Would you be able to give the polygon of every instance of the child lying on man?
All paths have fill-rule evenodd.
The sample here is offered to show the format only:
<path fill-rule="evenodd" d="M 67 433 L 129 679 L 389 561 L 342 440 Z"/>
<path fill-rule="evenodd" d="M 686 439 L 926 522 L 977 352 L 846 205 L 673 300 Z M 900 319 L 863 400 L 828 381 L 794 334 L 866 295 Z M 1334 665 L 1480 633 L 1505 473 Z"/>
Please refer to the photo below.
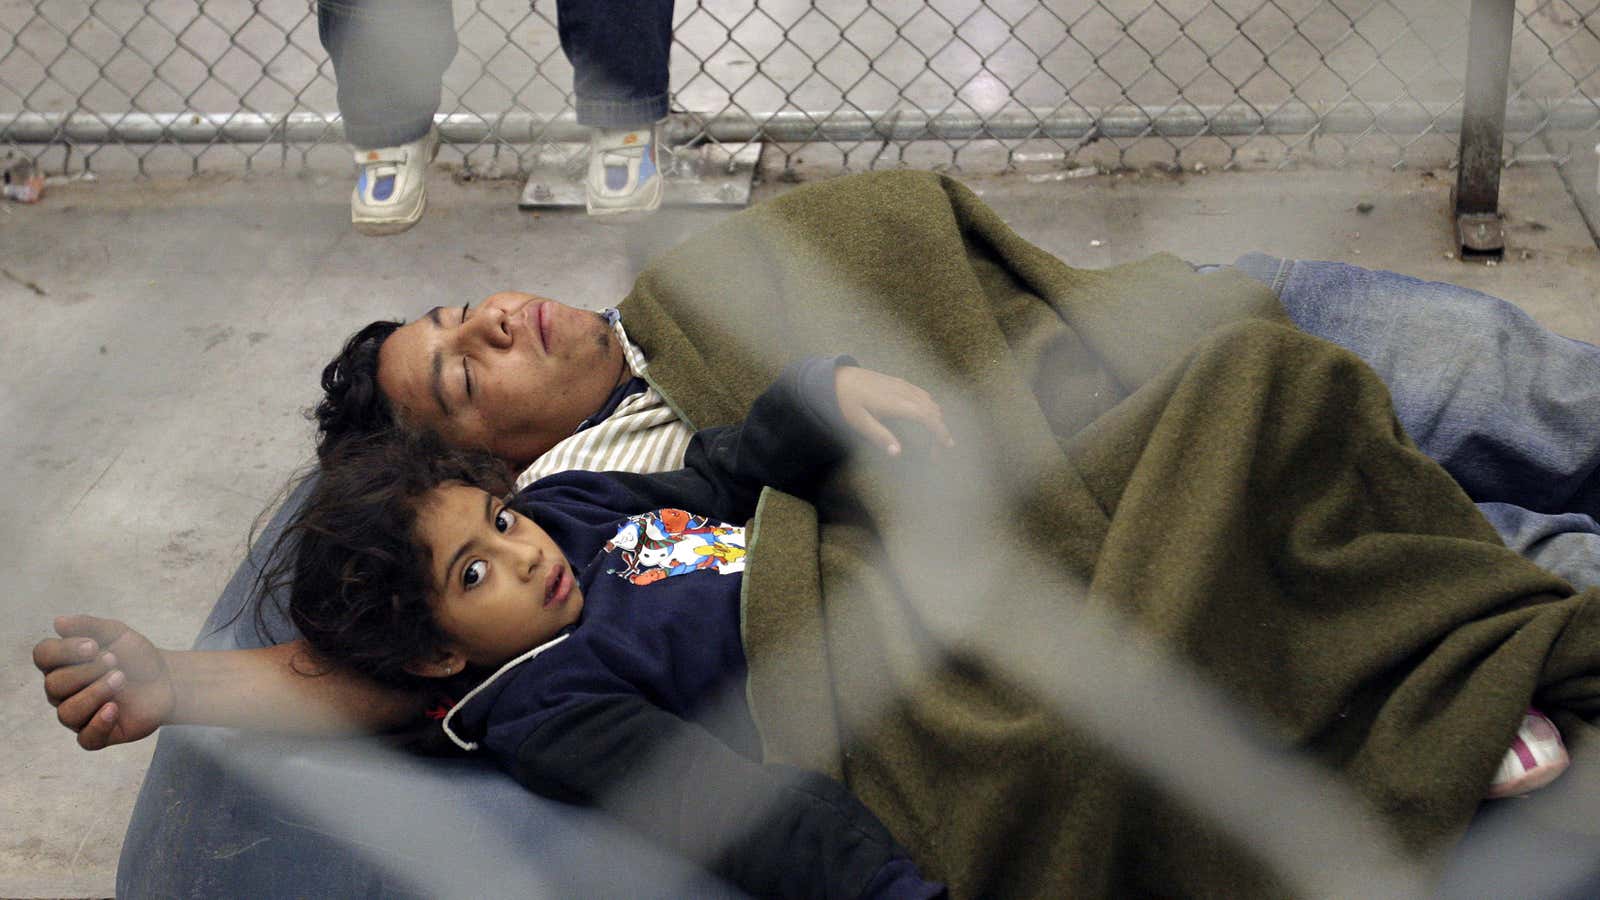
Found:
<path fill-rule="evenodd" d="M 698 432 L 682 470 L 655 476 L 571 471 L 546 478 L 505 499 L 506 473 L 491 458 L 446 451 L 424 439 L 392 438 L 351 447 L 325 466 L 311 498 L 277 545 L 267 579 L 290 582 L 289 616 L 322 659 L 392 684 L 417 685 L 445 678 L 460 698 L 442 717 L 443 732 L 465 751 L 481 749 L 536 794 L 602 807 L 758 896 L 942 897 L 943 886 L 927 881 L 877 818 L 840 784 L 814 773 L 758 763 L 760 746 L 745 700 L 739 600 L 747 546 L 744 526 L 764 485 L 804 495 L 821 472 L 844 456 L 851 426 L 899 453 L 877 416 L 917 420 L 942 444 L 950 441 L 937 405 L 914 385 L 834 359 L 811 358 L 791 366 L 758 401 L 743 425 Z"/>

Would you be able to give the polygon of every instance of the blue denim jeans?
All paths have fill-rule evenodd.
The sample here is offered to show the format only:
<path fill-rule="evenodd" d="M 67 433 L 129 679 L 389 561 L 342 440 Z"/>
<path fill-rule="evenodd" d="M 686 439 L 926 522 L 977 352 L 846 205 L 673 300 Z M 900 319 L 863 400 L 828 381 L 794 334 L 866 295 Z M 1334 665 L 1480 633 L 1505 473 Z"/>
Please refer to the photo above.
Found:
<path fill-rule="evenodd" d="M 457 42 L 450 0 L 317 0 L 319 36 L 333 63 L 338 89 L 337 100 L 349 143 L 363 150 L 413 141 L 426 133 L 440 104 L 442 77 L 457 52 Z M 672 38 L 672 0 L 557 0 L 558 36 L 574 72 L 573 90 L 578 122 L 591 127 L 619 128 L 641 126 L 666 116 L 668 109 L 669 55 Z"/>
<path fill-rule="evenodd" d="M 1401 425 L 1424 452 L 1441 463 L 1462 486 L 1511 547 L 1580 586 L 1600 585 L 1600 384 L 1600 347 L 1554 335 L 1513 304 L 1467 288 L 1332 262 L 1286 260 L 1252 252 L 1233 263 L 1236 268 L 1272 288 L 1297 326 L 1352 350 L 1374 368 L 1389 388 Z"/>

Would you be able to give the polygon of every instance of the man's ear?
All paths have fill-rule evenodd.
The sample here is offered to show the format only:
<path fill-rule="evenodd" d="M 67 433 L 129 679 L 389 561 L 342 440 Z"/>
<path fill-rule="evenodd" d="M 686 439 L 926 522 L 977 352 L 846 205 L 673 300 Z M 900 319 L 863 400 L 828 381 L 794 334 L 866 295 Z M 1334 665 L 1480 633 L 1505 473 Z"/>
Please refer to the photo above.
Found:
<path fill-rule="evenodd" d="M 465 668 L 467 660 L 460 652 L 453 648 L 445 647 L 407 663 L 403 667 L 406 672 L 424 678 L 446 678 L 460 673 Z"/>

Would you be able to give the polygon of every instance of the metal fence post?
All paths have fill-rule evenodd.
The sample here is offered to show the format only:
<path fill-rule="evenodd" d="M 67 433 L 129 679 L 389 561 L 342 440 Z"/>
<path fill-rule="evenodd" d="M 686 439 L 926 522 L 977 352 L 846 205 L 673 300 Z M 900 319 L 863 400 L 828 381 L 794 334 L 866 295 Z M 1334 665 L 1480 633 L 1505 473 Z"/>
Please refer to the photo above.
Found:
<path fill-rule="evenodd" d="M 1498 201 L 1515 0 L 1472 0 L 1470 15 L 1467 64 L 1459 147 L 1459 163 L 1453 200 L 1457 237 L 1462 257 L 1500 257 L 1504 249 L 1504 230 L 1498 211 Z"/>

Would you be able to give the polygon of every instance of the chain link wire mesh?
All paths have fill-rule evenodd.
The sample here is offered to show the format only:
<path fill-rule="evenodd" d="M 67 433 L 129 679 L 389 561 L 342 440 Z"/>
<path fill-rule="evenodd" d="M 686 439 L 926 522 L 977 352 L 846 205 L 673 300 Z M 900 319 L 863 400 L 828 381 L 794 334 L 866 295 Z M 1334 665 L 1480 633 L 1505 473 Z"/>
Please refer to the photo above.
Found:
<path fill-rule="evenodd" d="M 678 143 L 764 144 L 778 169 L 857 170 L 899 165 L 1070 174 L 1092 166 L 1284 165 L 1308 157 L 1340 163 L 1375 159 L 1391 165 L 1444 163 L 1453 158 L 1461 110 L 1469 4 L 1424 0 L 904 0 L 777 2 L 754 0 L 680 0 L 676 13 L 672 139 Z M 33 157 L 52 171 L 131 170 L 145 174 L 347 165 L 331 71 L 307 0 L 0 0 L 0 153 Z M 453 5 L 461 47 L 445 78 L 442 129 L 459 166 L 487 174 L 519 174 L 550 158 L 570 159 L 581 136 L 572 112 L 571 71 L 556 38 L 554 3 L 542 0 L 457 0 Z M 1563 159 L 1600 119 L 1600 39 L 1593 26 L 1600 0 L 1582 7 L 1562 0 L 1520 0 L 1514 32 L 1507 142 L 1512 160 Z"/>
<path fill-rule="evenodd" d="M 1469 0 L 871 0 L 679 0 L 675 15 L 672 143 L 766 144 L 769 164 L 839 171 L 903 165 L 972 171 L 1081 170 L 1081 166 L 1288 165 L 1299 159 L 1439 164 L 1453 158 L 1462 105 Z M 0 153 L 32 156 L 55 173 L 133 167 L 139 172 L 244 170 L 346 161 L 331 66 L 319 42 L 315 11 L 303 0 L 0 0 Z M 553 0 L 454 0 L 460 49 L 445 78 L 441 131 L 463 167 L 487 174 L 519 174 L 550 155 L 570 157 L 584 134 L 573 118 L 570 68 L 557 42 Z M 1594 27 L 1596 0 L 1520 0 L 1516 18 L 1507 128 L 1509 159 L 1529 161 L 1563 155 L 1600 120 L 1600 38 Z"/>

